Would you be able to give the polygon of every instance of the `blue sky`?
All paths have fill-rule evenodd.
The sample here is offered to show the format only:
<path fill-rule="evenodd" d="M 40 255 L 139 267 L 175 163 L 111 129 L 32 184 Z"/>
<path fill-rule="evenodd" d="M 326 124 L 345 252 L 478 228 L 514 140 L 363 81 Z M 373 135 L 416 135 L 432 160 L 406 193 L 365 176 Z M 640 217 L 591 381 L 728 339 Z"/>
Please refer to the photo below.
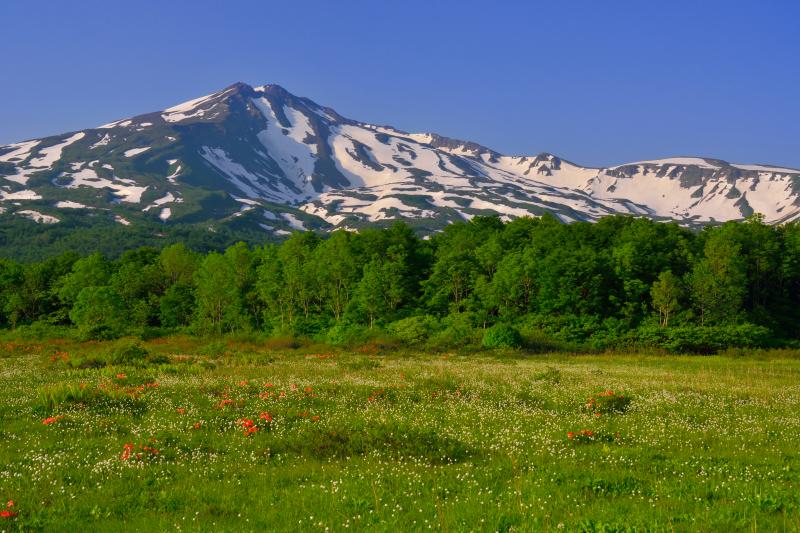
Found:
<path fill-rule="evenodd" d="M 222 88 L 238 80 L 253 84 L 276 83 L 354 118 L 414 131 L 430 131 L 481 143 L 507 154 L 535 154 L 545 150 L 582 164 L 597 166 L 673 155 L 702 155 L 737 162 L 800 166 L 800 1 L 547 2 L 402 0 L 393 2 L 345 0 L 278 2 L 225 1 L 79 1 L 3 0 L 0 4 L 0 144 L 84 128 L 132 115 L 157 110 Z"/>

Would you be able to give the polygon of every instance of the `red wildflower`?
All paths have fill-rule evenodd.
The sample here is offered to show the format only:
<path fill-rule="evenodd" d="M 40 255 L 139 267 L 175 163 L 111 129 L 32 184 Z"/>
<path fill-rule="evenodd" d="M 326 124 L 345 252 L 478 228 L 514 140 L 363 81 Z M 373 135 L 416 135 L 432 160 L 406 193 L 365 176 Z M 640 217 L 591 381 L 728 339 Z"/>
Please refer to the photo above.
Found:
<path fill-rule="evenodd" d="M 7 503 L 6 507 L 9 508 L 10 508 L 15 506 L 15 502 L 13 500 L 9 500 Z"/>
<path fill-rule="evenodd" d="M 242 387 L 247 386 L 248 384 L 247 380 L 243 380 L 239 382 L 238 385 Z"/>
<path fill-rule="evenodd" d="M 6 509 L 3 509 L 0 513 L 0 517 L 5 518 L 11 518 L 16 517 L 18 513 L 10 511 Z"/>
<path fill-rule="evenodd" d="M 573 440 L 575 436 L 574 432 L 569 431 L 567 434 L 568 439 Z"/>
<path fill-rule="evenodd" d="M 245 436 L 249 436 L 258 431 L 259 431 L 259 428 L 257 426 L 253 426 L 246 429 L 245 428 L 244 434 Z"/>
<path fill-rule="evenodd" d="M 251 428 L 255 425 L 253 421 L 249 419 L 240 419 L 239 422 L 242 427 L 247 428 Z"/>
<path fill-rule="evenodd" d="M 271 414 L 267 412 L 262 412 L 259 416 L 260 419 L 264 420 L 268 423 L 272 422 L 273 418 Z"/>
<path fill-rule="evenodd" d="M 46 418 L 42 421 L 43 425 L 49 425 L 56 422 L 62 418 L 63 418 L 63 415 L 57 415 L 59 416 L 50 417 Z"/>
<path fill-rule="evenodd" d="M 261 393 L 260 392 L 259 397 L 262 399 L 267 399 L 270 397 L 270 393 L 269 391 L 265 391 Z"/>
<path fill-rule="evenodd" d="M 265 383 L 264 386 L 264 388 L 269 388 L 273 387 L 273 384 L 271 383 Z"/>
<path fill-rule="evenodd" d="M 193 429 L 197 430 L 201 428 L 202 424 L 202 422 L 197 422 L 193 425 Z"/>
<path fill-rule="evenodd" d="M 134 445 L 130 443 L 126 443 L 124 446 L 123 451 L 120 457 L 121 460 L 126 461 L 130 459 L 131 453 L 134 449 Z"/>
<path fill-rule="evenodd" d="M 312 387 L 308 386 L 306 387 L 305 387 L 304 391 L 307 393 L 311 393 L 312 391 Z"/>
<path fill-rule="evenodd" d="M 320 416 L 319 415 L 315 415 L 311 417 L 311 421 L 314 422 L 316 422 L 320 420 Z"/>
<path fill-rule="evenodd" d="M 290 387 L 291 391 L 296 392 L 298 388 L 296 384 L 291 384 Z"/>
<path fill-rule="evenodd" d="M 179 407 L 181 408 L 177 408 L 178 415 L 179 414 L 184 415 L 185 413 L 185 408 Z"/>
<path fill-rule="evenodd" d="M 601 417 L 601 413 L 600 412 L 596 412 L 594 413 L 595 417 L 599 417 L 597 418 Z"/>

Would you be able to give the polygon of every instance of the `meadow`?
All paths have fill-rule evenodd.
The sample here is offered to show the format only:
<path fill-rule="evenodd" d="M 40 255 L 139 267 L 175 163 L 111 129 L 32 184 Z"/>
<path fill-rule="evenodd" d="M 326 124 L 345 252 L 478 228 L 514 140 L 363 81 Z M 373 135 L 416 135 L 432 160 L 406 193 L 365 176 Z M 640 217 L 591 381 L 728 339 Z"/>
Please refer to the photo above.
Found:
<path fill-rule="evenodd" d="M 473 354 L 382 351 L 377 345 L 357 350 L 334 350 L 323 347 L 206 340 L 177 336 L 149 341 L 92 341 L 4 342 L 0 352 L 0 531 L 34 530 L 217 531 L 745 531 L 796 531 L 800 529 L 800 359 L 788 352 L 694 356 L 528 354 L 523 351 L 487 351 Z"/>

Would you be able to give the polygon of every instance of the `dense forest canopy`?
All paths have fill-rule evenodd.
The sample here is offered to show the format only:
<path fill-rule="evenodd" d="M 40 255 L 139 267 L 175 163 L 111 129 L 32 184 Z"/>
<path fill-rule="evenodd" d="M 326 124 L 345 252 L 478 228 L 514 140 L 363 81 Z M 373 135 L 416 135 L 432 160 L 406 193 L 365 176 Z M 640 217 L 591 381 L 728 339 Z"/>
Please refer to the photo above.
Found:
<path fill-rule="evenodd" d="M 71 251 L 30 265 L 0 259 L 0 318 L 5 328 L 71 327 L 85 338 L 110 338 L 147 331 L 166 332 L 181 330 L 203 335 L 258 331 L 278 336 L 313 337 L 335 343 L 380 333 L 404 342 L 456 346 L 482 337 L 485 344 L 554 343 L 591 347 L 652 346 L 677 351 L 710 351 L 733 346 L 788 345 L 800 339 L 800 224 L 791 224 L 768 226 L 757 216 L 693 232 L 674 224 L 620 216 L 605 218 L 596 223 L 562 224 L 551 216 L 503 222 L 494 217 L 477 217 L 468 222 L 453 224 L 429 239 L 418 238 L 409 226 L 399 222 L 387 229 L 370 229 L 355 233 L 338 230 L 325 237 L 309 232 L 292 234 L 285 242 L 252 247 L 240 242 L 220 252 L 198 253 L 179 243 L 159 250 L 147 247 L 127 251 L 114 261 L 98 253 L 82 257 Z"/>

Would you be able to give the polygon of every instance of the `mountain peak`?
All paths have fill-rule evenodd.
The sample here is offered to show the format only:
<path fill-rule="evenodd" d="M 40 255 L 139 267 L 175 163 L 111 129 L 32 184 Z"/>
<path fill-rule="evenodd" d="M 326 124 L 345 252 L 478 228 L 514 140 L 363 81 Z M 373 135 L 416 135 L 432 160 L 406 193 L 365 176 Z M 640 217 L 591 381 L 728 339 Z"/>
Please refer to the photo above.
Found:
<path fill-rule="evenodd" d="M 159 111 L 116 121 L 96 128 L 0 147 L 0 213 L 55 224 L 72 220 L 69 213 L 107 217 L 112 224 L 135 224 L 139 221 L 234 226 L 281 236 L 292 230 L 341 227 L 350 229 L 402 219 L 411 220 L 420 231 L 428 234 L 454 221 L 494 212 L 506 219 L 549 212 L 566 222 L 580 220 L 591 221 L 607 215 L 620 214 L 675 220 L 689 226 L 743 218 L 753 212 L 762 212 L 769 223 L 800 220 L 800 171 L 772 166 L 731 164 L 710 158 L 680 157 L 642 161 L 608 168 L 591 168 L 578 165 L 545 151 L 533 156 L 508 157 L 477 143 L 430 133 L 408 133 L 395 128 L 351 120 L 273 83 L 257 87 L 239 81 L 217 92 Z"/>

